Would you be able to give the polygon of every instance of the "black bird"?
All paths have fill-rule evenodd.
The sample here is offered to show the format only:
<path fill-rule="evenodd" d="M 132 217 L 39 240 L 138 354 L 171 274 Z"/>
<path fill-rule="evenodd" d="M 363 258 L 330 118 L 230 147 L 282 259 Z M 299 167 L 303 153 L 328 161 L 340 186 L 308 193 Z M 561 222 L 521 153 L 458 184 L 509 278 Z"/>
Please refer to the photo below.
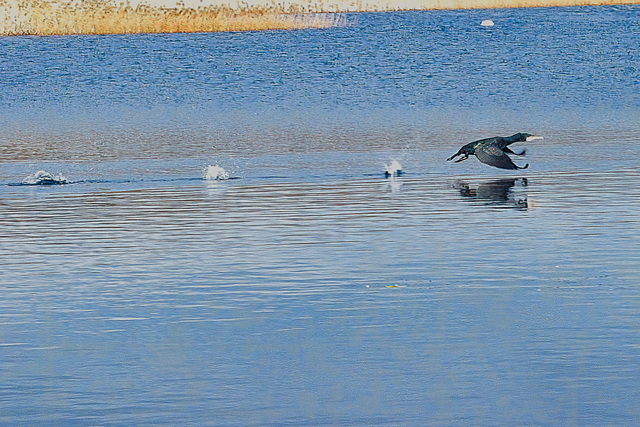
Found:
<path fill-rule="evenodd" d="M 467 159 L 470 155 L 474 155 L 483 163 L 502 169 L 524 169 L 528 167 L 528 164 L 522 167 L 516 165 L 507 154 L 512 154 L 521 156 L 525 154 L 526 150 L 516 153 L 507 147 L 516 142 L 530 141 L 543 138 L 525 133 L 518 133 L 508 137 L 495 137 L 478 140 L 465 145 L 454 155 L 447 159 L 447 161 L 453 160 L 456 156 L 462 156 L 454 162 L 460 162 Z"/>

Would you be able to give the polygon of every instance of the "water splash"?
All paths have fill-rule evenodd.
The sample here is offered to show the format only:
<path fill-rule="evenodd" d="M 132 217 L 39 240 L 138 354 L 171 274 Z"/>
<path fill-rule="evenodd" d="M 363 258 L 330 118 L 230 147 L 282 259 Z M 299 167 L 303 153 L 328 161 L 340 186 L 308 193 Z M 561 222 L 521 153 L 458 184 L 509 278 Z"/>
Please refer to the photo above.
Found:
<path fill-rule="evenodd" d="M 385 165 L 385 169 L 384 176 L 389 179 L 385 181 L 385 188 L 393 193 L 399 192 L 401 188 L 401 184 L 400 180 L 395 179 L 403 174 L 402 167 L 399 161 L 395 160 L 391 160 L 390 164 Z"/>
<path fill-rule="evenodd" d="M 217 165 L 211 165 L 207 166 L 204 178 L 206 180 L 227 180 L 230 176 L 228 172 L 223 168 Z"/>
<path fill-rule="evenodd" d="M 59 174 L 54 176 L 50 173 L 43 170 L 41 170 L 31 175 L 26 177 L 22 182 L 23 185 L 62 185 L 71 183 L 63 175 Z"/>
<path fill-rule="evenodd" d="M 386 178 L 401 176 L 403 172 L 401 164 L 396 160 L 392 160 L 390 164 L 386 165 L 385 166 L 385 171 L 384 173 Z"/>

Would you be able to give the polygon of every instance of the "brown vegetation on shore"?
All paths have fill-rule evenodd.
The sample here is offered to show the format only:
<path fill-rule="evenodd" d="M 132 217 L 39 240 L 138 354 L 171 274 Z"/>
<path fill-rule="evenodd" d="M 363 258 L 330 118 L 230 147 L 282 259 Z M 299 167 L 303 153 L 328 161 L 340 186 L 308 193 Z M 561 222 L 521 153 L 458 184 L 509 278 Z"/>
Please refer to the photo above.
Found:
<path fill-rule="evenodd" d="M 211 6 L 194 8 L 170 8 L 141 5 L 134 8 L 125 4 L 117 5 L 109 1 L 82 0 L 74 3 L 61 1 L 31 0 L 23 0 L 11 9 L 0 3 L 0 35 L 50 35 L 95 34 L 164 33 L 214 32 L 223 31 L 250 31 L 279 29 L 326 28 L 339 25 L 342 17 L 338 15 L 317 13 L 307 14 L 286 13 L 275 7 L 250 7 L 235 9 L 225 6 Z M 2 6 L 5 6 L 5 16 L 2 15 Z"/>
<path fill-rule="evenodd" d="M 154 6 L 142 3 L 134 7 L 127 2 L 116 4 L 116 0 L 0 0 L 0 35 L 45 35 L 155 33 L 239 31 L 282 29 L 325 28 L 343 25 L 344 17 L 333 12 L 408 10 L 462 9 L 536 7 L 639 4 L 640 0 L 317 0 L 284 0 L 280 2 L 265 0 L 249 0 L 234 8 L 225 4 L 223 0 L 203 0 L 206 6 L 186 7 L 183 0 L 176 0 L 176 7 Z"/>

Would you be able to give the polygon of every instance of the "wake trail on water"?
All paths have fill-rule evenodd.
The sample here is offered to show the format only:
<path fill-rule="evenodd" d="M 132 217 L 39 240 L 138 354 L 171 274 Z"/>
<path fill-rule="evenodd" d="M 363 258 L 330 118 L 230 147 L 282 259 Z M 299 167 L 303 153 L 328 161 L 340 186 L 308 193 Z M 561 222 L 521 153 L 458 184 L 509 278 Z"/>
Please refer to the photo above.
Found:
<path fill-rule="evenodd" d="M 166 182 L 189 181 L 200 181 L 215 182 L 239 179 L 242 177 L 236 176 L 232 176 L 230 172 L 220 165 L 216 164 L 206 166 L 202 171 L 202 175 L 198 177 L 152 178 L 114 179 L 93 179 L 71 180 L 67 179 L 62 173 L 53 174 L 44 170 L 40 170 L 26 177 L 20 182 L 6 183 L 7 186 L 55 186 L 88 183 L 121 184 L 141 182 Z M 391 159 L 388 164 L 384 164 L 383 173 L 384 177 L 392 180 L 404 174 L 402 166 L 398 160 Z M 286 176 L 264 176 L 259 179 L 281 179 L 286 178 Z M 379 173 L 365 173 L 364 176 L 379 176 Z"/>
<path fill-rule="evenodd" d="M 65 185 L 85 183 L 117 183 L 150 182 L 196 181 L 222 181 L 226 180 L 239 179 L 240 177 L 231 176 L 229 172 L 222 167 L 217 165 L 210 165 L 205 168 L 203 176 L 199 177 L 173 178 L 137 179 L 96 179 L 74 180 L 69 180 L 62 173 L 53 174 L 44 170 L 40 170 L 24 178 L 21 182 L 7 183 L 8 186 L 50 186 Z"/>

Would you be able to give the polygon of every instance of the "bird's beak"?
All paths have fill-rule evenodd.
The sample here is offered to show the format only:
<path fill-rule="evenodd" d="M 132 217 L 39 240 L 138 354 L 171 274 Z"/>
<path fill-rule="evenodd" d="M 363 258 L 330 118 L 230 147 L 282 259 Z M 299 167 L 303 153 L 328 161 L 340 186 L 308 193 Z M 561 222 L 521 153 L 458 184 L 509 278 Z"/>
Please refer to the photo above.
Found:
<path fill-rule="evenodd" d="M 527 142 L 536 140 L 540 140 L 545 139 L 541 136 L 530 136 L 526 138 L 526 140 Z"/>

